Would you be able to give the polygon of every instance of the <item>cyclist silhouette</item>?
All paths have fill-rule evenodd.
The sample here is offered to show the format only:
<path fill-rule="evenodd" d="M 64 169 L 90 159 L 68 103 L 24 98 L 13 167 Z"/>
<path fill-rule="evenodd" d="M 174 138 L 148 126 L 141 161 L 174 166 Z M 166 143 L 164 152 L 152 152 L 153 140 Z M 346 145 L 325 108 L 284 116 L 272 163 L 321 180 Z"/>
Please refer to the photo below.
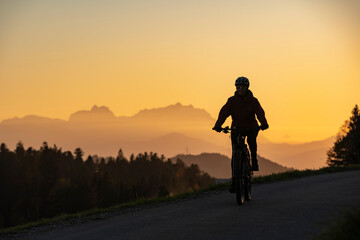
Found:
<path fill-rule="evenodd" d="M 236 90 L 234 96 L 230 97 L 227 101 L 225 105 L 220 110 L 218 118 L 213 129 L 218 132 L 221 132 L 222 128 L 222 125 L 229 116 L 233 117 L 231 127 L 241 128 L 244 133 L 247 137 L 247 142 L 249 146 L 251 154 L 252 168 L 253 171 L 259 171 L 258 163 L 257 158 L 257 144 L 256 139 L 259 131 L 259 126 L 257 121 L 255 115 L 261 124 L 260 129 L 263 130 L 267 129 L 269 127 L 267 121 L 265 117 L 265 113 L 258 100 L 254 97 L 252 92 L 248 89 L 249 87 L 249 80 L 245 77 L 238 77 L 235 82 Z M 235 143 L 237 137 L 236 133 L 232 132 L 231 136 L 233 152 L 235 147 L 234 143 Z M 233 158 L 231 166 L 233 170 Z M 234 181 L 234 176 L 232 173 L 232 178 Z"/>

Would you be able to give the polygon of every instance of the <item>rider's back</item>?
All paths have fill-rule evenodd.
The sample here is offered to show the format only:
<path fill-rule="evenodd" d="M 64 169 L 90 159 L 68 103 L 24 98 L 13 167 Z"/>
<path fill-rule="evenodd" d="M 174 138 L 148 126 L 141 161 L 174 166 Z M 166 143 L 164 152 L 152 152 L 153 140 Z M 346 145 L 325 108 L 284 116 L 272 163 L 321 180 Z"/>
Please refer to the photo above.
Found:
<path fill-rule="evenodd" d="M 227 103 L 223 106 L 219 114 L 218 123 L 215 124 L 221 126 L 224 122 L 227 117 L 232 116 L 232 126 L 241 126 L 247 128 L 253 128 L 259 126 L 254 116 L 256 115 L 261 124 L 266 124 L 265 113 L 256 97 L 255 98 L 249 89 L 248 92 L 245 96 L 240 96 L 236 94 L 228 99 Z"/>

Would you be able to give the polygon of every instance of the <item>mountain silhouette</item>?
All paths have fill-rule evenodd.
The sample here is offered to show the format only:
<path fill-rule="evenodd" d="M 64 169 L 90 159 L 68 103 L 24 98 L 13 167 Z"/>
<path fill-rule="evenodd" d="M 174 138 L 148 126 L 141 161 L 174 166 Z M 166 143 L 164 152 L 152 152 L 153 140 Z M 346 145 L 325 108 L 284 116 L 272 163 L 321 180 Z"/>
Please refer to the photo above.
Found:
<path fill-rule="evenodd" d="M 328 149 L 332 146 L 335 139 L 335 136 L 319 141 L 315 141 L 307 143 L 299 144 L 288 144 L 284 143 L 280 144 L 272 143 L 264 143 L 260 145 L 262 155 L 266 156 L 271 159 L 275 159 L 278 163 L 288 167 L 293 167 L 299 169 L 304 169 L 309 168 L 314 169 L 326 166 L 325 165 L 326 159 L 326 153 Z"/>
<path fill-rule="evenodd" d="M 205 110 L 196 108 L 191 105 L 186 106 L 179 103 L 169 106 L 147 110 L 143 110 L 132 116 L 115 116 L 113 112 L 106 106 L 94 106 L 89 110 L 82 110 L 71 114 L 68 121 L 31 115 L 20 118 L 7 119 L 0 123 L 0 141 L 6 143 L 10 148 L 15 146 L 18 141 L 22 141 L 27 146 L 41 146 L 42 142 L 47 141 L 50 145 L 55 144 L 71 151 L 77 147 L 81 147 L 87 154 L 112 155 L 116 155 L 119 148 L 123 148 L 126 153 L 130 154 L 134 151 L 138 152 L 149 151 L 157 151 L 174 155 L 185 151 L 186 147 L 186 141 L 188 141 L 195 146 L 191 146 L 187 142 L 188 148 L 192 149 L 193 153 L 198 153 L 197 147 L 203 152 L 208 144 L 212 148 L 217 149 L 222 148 L 214 144 L 204 143 L 200 143 L 205 137 L 195 140 L 191 138 L 192 134 L 200 129 L 207 134 L 211 131 L 211 126 L 215 120 Z M 170 137 L 174 132 L 179 132 L 178 140 L 173 136 L 171 141 L 165 139 Z M 170 142 L 175 146 L 167 149 L 159 148 Z M 191 135 L 188 140 L 184 139 L 181 134 Z M 169 149 L 177 150 L 181 152 L 170 152 Z"/>
<path fill-rule="evenodd" d="M 22 118 L 14 117 L 16 118 L 7 119 L 2 121 L 1 124 L 9 126 L 24 125 L 32 125 L 30 124 L 37 125 L 43 125 L 41 124 L 50 125 L 59 125 L 66 124 L 66 121 L 58 119 L 52 119 L 50 118 L 33 115 L 28 115 Z"/>
<path fill-rule="evenodd" d="M 193 123 L 195 122 L 199 122 L 203 123 L 207 121 L 215 121 L 208 112 L 203 109 L 194 108 L 192 105 L 185 106 L 179 103 L 174 105 L 170 105 L 166 107 L 150 109 L 150 110 L 146 109 L 141 111 L 132 117 L 133 119 L 148 120 L 153 120 L 165 122 L 173 121 L 180 122 L 189 122 Z"/>
<path fill-rule="evenodd" d="M 72 151 L 79 146 L 87 154 L 105 156 L 115 156 L 121 147 L 126 155 L 147 151 L 157 152 L 166 156 L 174 156 L 178 154 L 199 154 L 203 152 L 216 152 L 231 157 L 231 144 L 228 135 L 217 133 L 211 130 L 216 120 L 205 110 L 197 108 L 191 105 L 184 105 L 177 103 L 163 107 L 142 110 L 132 116 L 116 116 L 108 107 L 95 105 L 89 110 L 78 111 L 70 115 L 68 121 L 31 115 L 20 118 L 15 118 L 4 120 L 0 123 L 0 142 L 6 143 L 10 149 L 15 147 L 19 140 L 26 146 L 39 147 L 45 140 L 50 145 L 55 144 L 67 150 Z M 258 154 L 284 166 L 301 169 L 308 168 L 318 168 L 326 165 L 326 152 L 332 145 L 334 138 L 303 144 L 283 144 L 273 143 L 265 138 L 260 133 L 258 139 Z"/>
<path fill-rule="evenodd" d="M 116 119 L 115 115 L 113 113 L 109 108 L 105 106 L 101 106 L 99 107 L 95 105 L 94 105 L 90 111 L 84 110 L 76 112 L 70 115 L 69 120 L 69 122 L 92 122 L 115 121 Z"/>
<path fill-rule="evenodd" d="M 122 116 L 116 117 L 113 113 L 108 107 L 104 106 L 97 107 L 99 106 L 94 105 L 90 111 L 86 110 L 79 111 L 72 114 L 69 119 L 69 122 L 92 122 L 96 121 L 100 123 L 104 121 L 118 121 L 119 123 L 126 124 L 125 119 L 128 125 L 130 125 L 135 122 L 145 124 L 152 124 L 160 122 L 163 124 L 171 124 L 175 121 L 177 124 L 192 123 L 202 123 L 211 121 L 211 122 L 215 121 L 208 112 L 203 109 L 194 108 L 192 105 L 183 105 L 180 103 L 175 104 L 160 108 L 146 109 L 140 111 L 136 114 L 132 116 L 128 117 Z"/>

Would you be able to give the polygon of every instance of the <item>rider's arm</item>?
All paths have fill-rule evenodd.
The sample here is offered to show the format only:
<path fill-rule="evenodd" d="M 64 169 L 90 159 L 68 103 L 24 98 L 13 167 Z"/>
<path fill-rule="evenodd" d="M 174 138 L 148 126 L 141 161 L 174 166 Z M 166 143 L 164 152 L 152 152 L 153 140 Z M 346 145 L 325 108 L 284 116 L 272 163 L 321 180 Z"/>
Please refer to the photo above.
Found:
<path fill-rule="evenodd" d="M 230 112 L 230 99 L 228 99 L 228 101 L 226 103 L 221 109 L 219 113 L 218 119 L 217 120 L 215 124 L 215 128 L 221 128 L 222 124 L 224 123 L 227 118 L 228 117 L 229 117 L 231 113 Z"/>
<path fill-rule="evenodd" d="M 255 105 L 255 113 L 262 126 L 268 126 L 268 125 L 267 121 L 265 117 L 265 113 L 258 100 L 256 98 Z"/>

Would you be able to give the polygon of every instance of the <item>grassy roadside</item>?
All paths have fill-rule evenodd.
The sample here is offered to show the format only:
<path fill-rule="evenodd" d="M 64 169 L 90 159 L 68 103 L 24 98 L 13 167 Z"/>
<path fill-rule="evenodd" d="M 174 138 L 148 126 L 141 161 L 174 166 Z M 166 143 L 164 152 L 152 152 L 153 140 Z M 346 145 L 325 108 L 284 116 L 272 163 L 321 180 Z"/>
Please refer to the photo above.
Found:
<path fill-rule="evenodd" d="M 136 201 L 125 203 L 107 208 L 98 208 L 92 209 L 82 212 L 71 214 L 64 214 L 54 217 L 55 218 L 42 219 L 38 221 L 3 229 L 0 230 L 0 234 L 7 234 L 16 233 L 22 230 L 40 226 L 47 225 L 61 221 L 85 217 L 98 214 L 109 213 L 117 211 L 123 209 L 136 207 L 177 200 L 184 199 L 198 195 L 205 192 L 227 190 L 229 186 L 229 183 L 219 183 L 197 191 L 184 193 L 173 196 L 165 197 L 160 197 L 148 199 L 140 199 Z M 265 176 L 254 177 L 253 182 L 256 184 L 268 183 L 272 182 L 289 180 L 306 176 L 323 174 L 330 173 L 347 171 L 356 170 L 360 170 L 360 165 L 352 165 L 354 166 L 338 167 L 328 167 L 322 168 L 318 170 L 296 170 L 277 174 L 273 174 Z"/>
<path fill-rule="evenodd" d="M 313 240 L 336 240 L 340 239 L 347 240 L 356 240 L 360 239 L 360 202 L 355 206 L 346 211 L 340 216 L 335 219 L 317 235 L 312 237 Z"/>
<path fill-rule="evenodd" d="M 330 173 L 341 172 L 345 171 L 358 170 L 360 169 L 360 165 L 359 164 L 357 165 L 346 166 L 330 167 L 326 167 L 315 170 L 309 170 L 311 169 L 303 170 L 297 170 L 289 171 L 281 173 L 255 177 L 253 182 L 256 183 L 267 183 L 276 181 L 280 181 L 289 180 L 301 177 L 315 175 L 325 174 Z"/>

